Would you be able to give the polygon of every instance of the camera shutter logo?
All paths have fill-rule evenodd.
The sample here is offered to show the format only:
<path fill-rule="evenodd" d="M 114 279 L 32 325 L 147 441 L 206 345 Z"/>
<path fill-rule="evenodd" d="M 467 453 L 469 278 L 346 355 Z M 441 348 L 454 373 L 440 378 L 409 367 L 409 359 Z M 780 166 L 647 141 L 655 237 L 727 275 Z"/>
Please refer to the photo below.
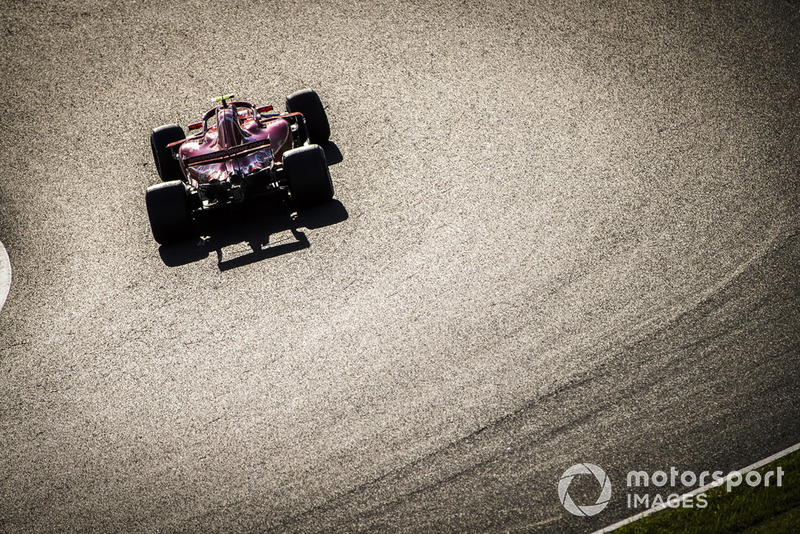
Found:
<path fill-rule="evenodd" d="M 611 481 L 602 468 L 590 463 L 575 464 L 566 470 L 559 481 L 558 488 L 559 499 L 567 511 L 577 516 L 593 516 L 599 513 L 608 505 L 611 495 Z M 602 488 L 596 503 L 592 505 L 576 505 L 568 493 L 569 486 L 575 476 L 584 474 L 593 474 Z"/>

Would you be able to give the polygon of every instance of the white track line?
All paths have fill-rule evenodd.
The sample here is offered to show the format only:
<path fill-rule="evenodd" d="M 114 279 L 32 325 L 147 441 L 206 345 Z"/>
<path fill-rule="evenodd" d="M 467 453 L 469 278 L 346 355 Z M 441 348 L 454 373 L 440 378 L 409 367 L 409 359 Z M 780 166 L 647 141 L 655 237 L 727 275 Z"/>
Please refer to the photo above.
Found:
<path fill-rule="evenodd" d="M 733 473 L 737 472 L 743 474 L 759 468 L 796 451 L 800 449 L 800 443 L 799 443 L 742 469 L 737 471 L 732 472 L 721 481 L 704 485 L 682 495 L 678 499 L 674 499 L 653 507 L 641 513 L 635 515 L 594 532 L 591 534 L 604 534 L 615 530 L 621 527 L 653 514 L 668 507 L 668 503 L 673 503 L 677 500 L 683 500 L 687 498 L 704 492 L 716 486 L 720 486 L 726 482 Z"/>
<path fill-rule="evenodd" d="M 1 241 L 0 242 L 0 309 L 2 309 L 10 288 L 11 282 L 11 264 L 7 253 Z"/>

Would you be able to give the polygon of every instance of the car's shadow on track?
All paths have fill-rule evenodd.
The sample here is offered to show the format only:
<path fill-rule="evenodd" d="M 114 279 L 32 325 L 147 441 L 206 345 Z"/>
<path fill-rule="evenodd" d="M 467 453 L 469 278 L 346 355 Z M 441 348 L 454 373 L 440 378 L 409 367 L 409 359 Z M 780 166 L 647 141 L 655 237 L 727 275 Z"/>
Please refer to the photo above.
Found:
<path fill-rule="evenodd" d="M 275 199 L 247 205 L 238 210 L 225 213 L 216 213 L 197 223 L 198 239 L 170 245 L 162 245 L 159 249 L 160 256 L 167 266 L 179 266 L 202 260 L 214 253 L 217 258 L 218 268 L 223 271 L 247 265 L 311 247 L 303 228 L 314 229 L 339 223 L 348 218 L 347 210 L 341 202 L 334 200 L 324 205 L 292 213 L 282 201 Z"/>
<path fill-rule="evenodd" d="M 336 144 L 331 141 L 329 141 L 321 145 L 325 153 L 327 164 L 330 166 L 335 165 L 343 161 L 343 156 L 340 150 Z"/>

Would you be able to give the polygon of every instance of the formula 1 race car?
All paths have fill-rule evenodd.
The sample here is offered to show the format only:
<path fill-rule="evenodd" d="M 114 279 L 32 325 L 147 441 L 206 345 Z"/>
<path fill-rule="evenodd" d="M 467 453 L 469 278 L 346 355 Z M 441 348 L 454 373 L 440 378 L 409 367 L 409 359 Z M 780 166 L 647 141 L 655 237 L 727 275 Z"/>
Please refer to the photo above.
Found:
<path fill-rule="evenodd" d="M 187 138 L 179 125 L 166 125 L 154 129 L 151 134 L 151 145 L 156 168 L 163 183 L 147 187 L 146 205 L 153 236 L 158 243 L 165 244 L 189 238 L 195 233 L 194 221 L 200 214 L 225 206 L 240 204 L 246 200 L 266 195 L 280 195 L 294 210 L 329 202 L 333 196 L 333 187 L 324 151 L 319 145 L 329 140 L 330 130 L 326 112 L 316 92 L 306 88 L 286 97 L 286 113 L 272 113 L 273 106 L 257 107 L 247 101 L 232 101 L 232 94 L 215 98 L 216 106 L 205 113 L 201 121 L 188 126 L 189 132 L 198 131 Z"/>

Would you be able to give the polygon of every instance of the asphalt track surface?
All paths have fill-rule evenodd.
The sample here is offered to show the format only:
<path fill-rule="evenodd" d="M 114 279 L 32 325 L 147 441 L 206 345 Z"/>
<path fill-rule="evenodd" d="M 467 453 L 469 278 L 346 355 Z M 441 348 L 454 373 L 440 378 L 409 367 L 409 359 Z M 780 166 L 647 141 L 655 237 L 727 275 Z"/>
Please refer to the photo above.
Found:
<path fill-rule="evenodd" d="M 319 3 L 203 2 L 9 2 L 2 9 L 0 235 L 13 265 L 13 285 L 0 315 L 0 528 L 5 531 L 172 531 L 369 532 L 482 531 L 587 532 L 626 517 L 624 475 L 631 469 L 724 470 L 742 467 L 800 441 L 800 305 L 798 211 L 800 8 L 796 2 L 571 2 Z M 267 206 L 223 221 L 205 243 L 159 249 L 150 236 L 142 194 L 157 179 L 147 141 L 151 127 L 192 122 L 223 92 L 281 107 L 284 95 L 304 87 L 315 87 L 328 107 L 334 144 L 328 147 L 337 203 L 293 218 Z M 555 488 L 564 469 L 581 461 L 605 468 L 615 487 L 609 507 L 593 518 L 573 517 L 561 505 Z M 575 480 L 574 499 L 592 501 L 598 487 Z"/>

